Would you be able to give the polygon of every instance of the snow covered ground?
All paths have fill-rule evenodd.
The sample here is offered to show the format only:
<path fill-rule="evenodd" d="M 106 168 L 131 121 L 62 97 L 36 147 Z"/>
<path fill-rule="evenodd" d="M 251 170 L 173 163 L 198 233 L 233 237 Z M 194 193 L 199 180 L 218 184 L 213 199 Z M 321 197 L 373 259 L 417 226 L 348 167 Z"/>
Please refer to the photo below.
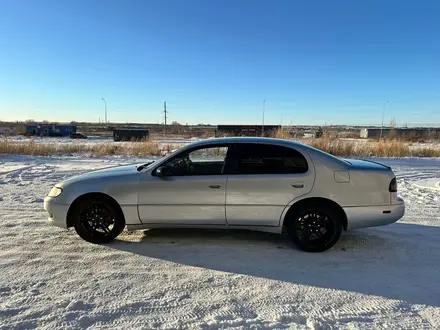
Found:
<path fill-rule="evenodd" d="M 287 237 L 263 233 L 183 230 L 158 230 L 124 233 L 117 241 L 104 246 L 92 245 L 81 240 L 75 233 L 48 226 L 42 205 L 43 197 L 55 183 L 76 174 L 111 165 L 138 162 L 143 160 L 113 157 L 96 159 L 44 157 L 0 156 L 0 329 L 56 328 L 183 329 L 189 328 L 206 329 L 355 329 L 440 329 L 440 191 L 424 187 L 422 182 L 440 182 L 440 159 L 385 159 L 379 160 L 392 166 L 398 177 L 400 195 L 407 201 L 407 214 L 396 224 L 344 233 L 337 245 L 325 253 L 312 254 L 301 252 L 294 248 Z"/>

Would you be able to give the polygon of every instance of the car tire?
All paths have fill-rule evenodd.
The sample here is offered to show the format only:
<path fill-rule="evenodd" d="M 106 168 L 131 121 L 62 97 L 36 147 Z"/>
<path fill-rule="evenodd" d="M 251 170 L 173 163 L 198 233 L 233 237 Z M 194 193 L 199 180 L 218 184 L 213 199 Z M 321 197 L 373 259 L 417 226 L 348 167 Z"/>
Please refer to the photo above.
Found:
<path fill-rule="evenodd" d="M 332 247 L 338 240 L 342 231 L 342 221 L 340 212 L 339 212 L 332 207 L 328 207 L 311 205 L 306 205 L 297 209 L 296 209 L 289 215 L 289 219 L 287 225 L 287 231 L 293 241 L 298 248 L 307 252 L 322 252 Z"/>
<path fill-rule="evenodd" d="M 74 228 L 78 235 L 83 239 L 91 243 L 98 244 L 107 243 L 113 240 L 122 232 L 125 227 L 125 221 L 122 212 L 116 203 L 109 198 L 99 197 L 90 197 L 92 198 L 83 199 L 78 202 L 73 211 L 71 217 Z"/>

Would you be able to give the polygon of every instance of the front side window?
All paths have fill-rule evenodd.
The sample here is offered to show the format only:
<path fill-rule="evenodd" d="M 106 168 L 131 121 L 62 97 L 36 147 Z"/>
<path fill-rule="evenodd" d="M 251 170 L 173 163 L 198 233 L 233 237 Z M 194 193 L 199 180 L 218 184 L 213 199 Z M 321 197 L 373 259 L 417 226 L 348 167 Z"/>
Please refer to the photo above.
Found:
<path fill-rule="evenodd" d="M 224 146 L 220 147 L 216 146 L 208 147 L 201 148 L 188 152 L 183 152 L 166 164 L 167 169 L 171 176 L 176 176 L 206 175 L 218 175 L 222 174 L 228 149 L 228 147 Z"/>
<path fill-rule="evenodd" d="M 238 174 L 295 174 L 308 172 L 308 165 L 306 159 L 301 153 L 291 148 L 281 146 L 260 144 L 245 144 L 241 146 L 237 169 Z"/>

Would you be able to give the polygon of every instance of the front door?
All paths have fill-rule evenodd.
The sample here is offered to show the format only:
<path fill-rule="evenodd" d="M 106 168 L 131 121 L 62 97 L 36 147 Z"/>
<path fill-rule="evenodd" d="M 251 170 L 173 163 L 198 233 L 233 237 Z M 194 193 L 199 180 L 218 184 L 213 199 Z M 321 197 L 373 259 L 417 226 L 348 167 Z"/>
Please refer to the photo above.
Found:
<path fill-rule="evenodd" d="M 225 212 L 226 176 L 223 172 L 228 148 L 224 146 L 206 146 L 191 150 L 181 152 L 171 159 L 165 164 L 161 164 L 162 176 L 155 175 L 155 171 L 145 173 L 140 182 L 138 198 L 138 207 L 140 219 L 143 223 L 195 225 L 199 224 L 208 225 L 226 225 Z"/>
<path fill-rule="evenodd" d="M 311 191 L 314 181 L 314 173 L 312 164 L 309 165 L 306 159 L 301 153 L 294 149 L 282 146 L 245 143 L 247 144 L 238 144 L 237 163 L 234 172 L 229 174 L 227 183 L 226 216 L 228 225 L 251 226 L 279 226 L 279 222 L 284 209 L 293 200 Z"/>

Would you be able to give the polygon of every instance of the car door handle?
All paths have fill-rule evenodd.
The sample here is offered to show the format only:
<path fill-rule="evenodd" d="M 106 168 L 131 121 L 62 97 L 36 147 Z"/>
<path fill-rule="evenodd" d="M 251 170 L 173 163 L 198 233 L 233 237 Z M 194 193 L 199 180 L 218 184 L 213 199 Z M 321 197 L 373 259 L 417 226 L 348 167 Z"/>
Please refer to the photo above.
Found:
<path fill-rule="evenodd" d="M 221 185 L 209 185 L 210 188 L 215 189 L 221 188 Z"/>
<path fill-rule="evenodd" d="M 292 184 L 291 186 L 294 188 L 304 188 L 304 184 L 297 183 L 299 184 Z"/>

